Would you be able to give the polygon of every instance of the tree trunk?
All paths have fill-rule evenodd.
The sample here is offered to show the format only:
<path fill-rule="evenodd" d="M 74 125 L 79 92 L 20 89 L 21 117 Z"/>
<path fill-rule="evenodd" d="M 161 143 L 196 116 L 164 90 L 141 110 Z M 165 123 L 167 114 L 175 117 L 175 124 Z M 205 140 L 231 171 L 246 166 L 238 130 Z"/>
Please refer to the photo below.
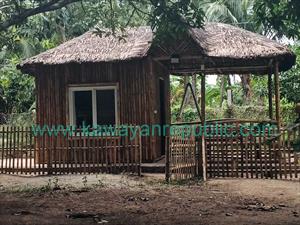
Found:
<path fill-rule="evenodd" d="M 241 79 L 241 83 L 244 95 L 244 100 L 247 102 L 249 102 L 251 98 L 252 94 L 251 85 L 251 78 L 250 74 L 246 74 L 244 75 L 239 75 Z"/>
<path fill-rule="evenodd" d="M 231 105 L 233 102 L 233 98 L 232 87 L 232 83 L 230 77 L 230 75 L 228 75 L 227 78 L 228 86 L 231 91 L 230 92 L 230 96 L 228 90 L 226 91 L 227 95 L 227 99 L 228 105 Z"/>
<path fill-rule="evenodd" d="M 232 86 L 231 82 L 230 75 L 227 75 L 228 86 L 231 87 Z"/>
<path fill-rule="evenodd" d="M 224 91 L 225 87 L 223 86 L 225 86 L 225 82 L 224 75 L 219 75 L 220 79 L 221 79 L 220 90 L 221 97 L 220 108 L 222 106 L 224 98 Z"/>

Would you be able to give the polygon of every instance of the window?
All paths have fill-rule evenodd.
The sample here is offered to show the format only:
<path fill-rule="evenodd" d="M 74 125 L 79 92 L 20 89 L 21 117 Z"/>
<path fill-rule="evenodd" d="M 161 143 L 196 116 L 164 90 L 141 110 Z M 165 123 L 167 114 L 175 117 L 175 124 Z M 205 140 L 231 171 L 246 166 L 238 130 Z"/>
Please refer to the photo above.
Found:
<path fill-rule="evenodd" d="M 78 126 L 76 127 L 81 127 L 83 123 L 90 126 L 97 125 L 115 125 L 117 122 L 117 86 L 100 86 L 98 87 L 70 87 L 69 92 L 70 124 Z"/>

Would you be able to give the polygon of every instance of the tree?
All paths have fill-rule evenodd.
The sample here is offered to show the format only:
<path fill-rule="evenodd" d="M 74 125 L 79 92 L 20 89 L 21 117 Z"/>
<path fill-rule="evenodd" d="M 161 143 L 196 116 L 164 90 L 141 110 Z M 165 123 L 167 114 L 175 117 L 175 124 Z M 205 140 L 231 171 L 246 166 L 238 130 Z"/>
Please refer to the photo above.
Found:
<path fill-rule="evenodd" d="M 300 95 L 299 91 L 300 87 L 300 46 L 294 46 L 292 50 L 296 53 L 297 57 L 296 65 L 290 70 L 283 73 L 282 72 L 281 79 L 281 95 L 285 98 L 290 102 L 296 103 L 300 103 Z"/>
<path fill-rule="evenodd" d="M 78 0 L 44 0 L 24 1 L 4 0 L 0 5 L 1 12 L 0 13 L 0 17 L 2 22 L 0 22 L 0 31 L 5 30 L 11 26 L 20 24 L 24 22 L 27 18 L 38 14 L 56 10 L 66 6 L 72 3 L 80 1 Z"/>
<path fill-rule="evenodd" d="M 259 33 L 263 30 L 261 24 L 257 24 L 255 20 L 253 8 L 254 6 L 254 0 L 238 0 L 240 1 L 232 0 L 204 0 L 201 6 L 205 12 L 206 21 L 215 22 L 220 22 L 234 25 L 253 32 Z"/>
<path fill-rule="evenodd" d="M 244 75 L 239 75 L 241 80 L 241 84 L 244 94 L 244 99 L 247 103 L 251 98 L 252 94 L 251 81 L 251 75 L 249 74 L 242 74 Z"/>
<path fill-rule="evenodd" d="M 295 38 L 300 38 L 300 26 L 299 28 L 300 20 L 300 0 L 255 0 L 254 8 L 255 16 L 257 23 L 262 23 L 265 29 L 266 29 L 271 33 L 277 32 L 277 36 L 282 36 L 284 35 L 288 37 Z"/>
<path fill-rule="evenodd" d="M 202 27 L 203 23 L 203 11 L 197 7 L 194 0 L 175 0 L 171 1 L 165 0 L 104 0 L 102 1 L 98 1 L 98 4 L 103 4 L 106 9 L 106 17 L 104 18 L 100 16 L 100 22 L 111 28 L 113 35 L 120 24 L 118 18 L 117 9 L 125 6 L 130 13 L 130 19 L 136 14 L 143 16 L 147 16 L 148 23 L 157 34 L 157 36 L 162 37 L 166 34 L 172 34 L 170 33 L 180 34 L 190 27 Z M 2 22 L 0 22 L 0 31 L 5 30 L 14 25 L 23 24 L 28 18 L 38 14 L 60 9 L 69 5 L 69 4 L 77 2 L 83 4 L 83 2 L 76 0 L 40 0 L 24 1 L 4 0 L 0 6 L 1 11 L 0 16 Z M 95 1 L 91 0 L 87 2 L 95 3 Z"/>
<path fill-rule="evenodd" d="M 2 90 L 0 104 L 1 112 L 9 113 L 13 113 L 26 112 L 32 105 L 34 101 L 34 81 L 33 77 L 29 77 L 21 74 L 20 71 L 15 70 L 16 64 L 20 59 L 15 58 L 11 60 L 11 62 L 6 64 L 5 66 L 0 69 L 0 89 Z"/>

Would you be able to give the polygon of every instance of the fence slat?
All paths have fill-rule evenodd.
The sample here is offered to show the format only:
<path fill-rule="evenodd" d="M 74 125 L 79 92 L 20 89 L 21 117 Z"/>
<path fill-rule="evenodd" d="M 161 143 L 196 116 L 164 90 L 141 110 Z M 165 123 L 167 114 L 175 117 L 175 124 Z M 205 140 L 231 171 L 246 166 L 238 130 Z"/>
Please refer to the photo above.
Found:
<path fill-rule="evenodd" d="M 1 155 L 1 168 L 0 173 L 4 173 L 5 169 L 4 171 L 4 162 L 5 156 L 4 158 L 5 151 L 4 153 L 5 145 L 5 127 L 3 126 L 1 130 L 1 138 L 0 140 L 1 146 L 0 146 L 2 150 Z"/>

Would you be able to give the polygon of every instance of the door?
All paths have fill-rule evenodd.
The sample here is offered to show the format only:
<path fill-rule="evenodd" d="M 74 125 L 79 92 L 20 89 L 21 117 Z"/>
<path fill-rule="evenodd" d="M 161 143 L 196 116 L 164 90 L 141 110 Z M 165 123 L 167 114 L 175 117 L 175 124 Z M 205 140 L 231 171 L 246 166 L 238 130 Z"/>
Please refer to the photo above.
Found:
<path fill-rule="evenodd" d="M 166 101 L 165 96 L 166 98 L 165 89 L 165 81 L 163 78 L 159 78 L 159 84 L 160 102 L 160 120 L 161 136 L 161 144 L 160 142 L 161 155 L 165 155 L 165 137 L 163 134 L 163 128 L 166 123 Z"/>

